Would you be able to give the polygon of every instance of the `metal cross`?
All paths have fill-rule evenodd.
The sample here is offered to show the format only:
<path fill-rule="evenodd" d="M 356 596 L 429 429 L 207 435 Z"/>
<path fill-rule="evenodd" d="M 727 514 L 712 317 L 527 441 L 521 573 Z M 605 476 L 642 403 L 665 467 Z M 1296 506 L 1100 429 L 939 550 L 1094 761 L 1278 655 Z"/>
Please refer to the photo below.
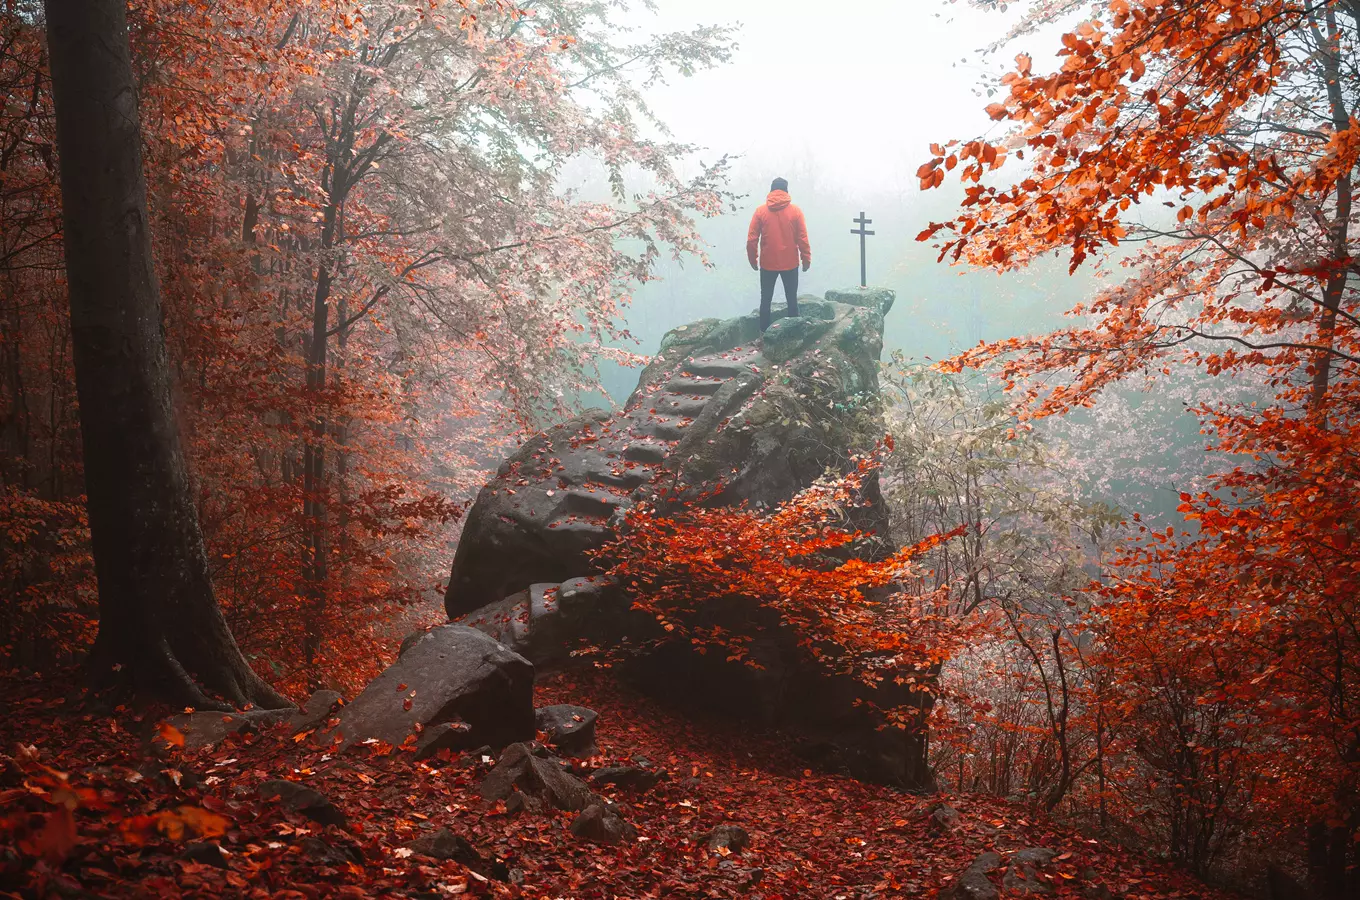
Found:
<path fill-rule="evenodd" d="M 861 211 L 858 218 L 852 220 L 860 227 L 857 229 L 852 229 L 850 233 L 860 236 L 861 262 L 861 287 L 867 287 L 866 272 L 865 239 L 868 236 L 875 235 L 875 231 L 867 230 L 865 226 L 871 224 L 873 220 L 865 218 L 865 213 Z"/>

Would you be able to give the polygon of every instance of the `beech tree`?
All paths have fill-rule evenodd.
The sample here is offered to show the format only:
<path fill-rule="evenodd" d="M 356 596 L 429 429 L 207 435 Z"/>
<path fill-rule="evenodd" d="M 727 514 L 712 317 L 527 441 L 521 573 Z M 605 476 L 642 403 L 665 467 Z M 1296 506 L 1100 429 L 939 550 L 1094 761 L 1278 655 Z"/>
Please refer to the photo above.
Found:
<path fill-rule="evenodd" d="M 894 445 L 885 460 L 883 486 L 893 524 L 894 544 L 910 546 L 933 534 L 960 532 L 957 538 L 928 548 L 919 558 L 915 576 L 906 582 L 918 593 L 947 595 L 951 615 L 985 621 L 990 639 L 962 649 L 950 661 L 942 680 L 946 700 L 937 715 L 936 761 L 956 785 L 1008 795 L 1024 789 L 1051 810 L 1063 799 L 1081 774 L 1103 764 L 1102 736 L 1086 726 L 1100 711 L 1084 703 L 1092 672 L 1079 648 L 1086 625 L 1081 621 L 1094 564 L 1118 530 L 1119 512 L 1105 502 L 1086 497 L 1089 488 L 1073 471 L 1064 445 L 1035 429 L 1022 427 L 997 388 L 984 378 L 943 374 L 923 366 L 911 367 L 897 354 L 882 378 L 886 417 Z"/>
<path fill-rule="evenodd" d="M 120 0 L 60 0 L 46 5 L 60 163 L 64 242 L 91 537 L 99 590 L 100 625 L 91 664 L 98 678 L 114 676 L 175 703 L 212 707 L 205 689 L 235 704 L 282 705 L 286 702 L 251 670 L 238 648 L 215 599 L 171 402 L 171 378 L 163 333 L 143 170 L 136 84 L 131 64 L 125 3 Z"/>
<path fill-rule="evenodd" d="M 1232 458 L 1203 489 L 1183 493 L 1181 511 L 1195 528 L 1141 529 L 1114 562 L 1090 624 L 1101 631 L 1101 663 L 1111 675 L 1111 709 L 1124 742 L 1118 815 L 1187 864 L 1205 872 L 1224 854 L 1227 838 L 1303 848 L 1317 894 L 1339 898 L 1354 893 L 1360 813 L 1360 734 L 1355 551 L 1360 405 L 1360 323 L 1355 288 L 1354 174 L 1360 158 L 1355 57 L 1360 10 L 1353 2 L 1280 0 L 1036 2 L 1018 31 L 1071 16 L 1056 72 L 1042 72 L 1021 53 L 989 112 L 1006 133 L 936 146 L 918 172 L 923 190 L 939 186 L 953 171 L 965 185 L 958 216 L 925 229 L 921 240 L 939 239 L 940 257 L 1008 270 L 1049 252 L 1067 253 L 1073 268 L 1094 260 L 1110 278 L 1094 297 L 1071 310 L 1073 324 L 1057 331 L 980 344 L 945 367 L 996 366 L 1022 417 L 1040 417 L 1092 405 L 1105 388 L 1128 378 L 1153 386 L 1182 368 L 1203 376 L 1194 405 L 1209 447 Z M 1217 387 L 1241 374 L 1263 388 L 1246 402 Z"/>

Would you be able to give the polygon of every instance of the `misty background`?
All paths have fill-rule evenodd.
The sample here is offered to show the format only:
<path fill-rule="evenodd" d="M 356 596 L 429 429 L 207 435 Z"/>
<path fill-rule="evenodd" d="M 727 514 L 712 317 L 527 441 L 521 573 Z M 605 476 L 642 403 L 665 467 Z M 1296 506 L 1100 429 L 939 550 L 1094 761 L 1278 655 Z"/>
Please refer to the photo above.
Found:
<path fill-rule="evenodd" d="M 930 143 L 977 136 L 997 127 L 984 112 L 985 95 L 1017 51 L 1030 51 L 1038 62 L 1052 58 L 1057 34 L 1034 35 L 988 57 L 978 51 L 1002 38 L 1016 17 L 938 0 L 851 0 L 831 15 L 813 15 L 771 0 L 665 0 L 655 14 L 638 16 L 638 27 L 657 33 L 712 23 L 741 23 L 735 61 L 649 90 L 649 103 L 678 139 L 704 147 L 701 160 L 734 155 L 731 188 L 743 196 L 735 213 L 702 223 L 713 269 L 691 262 L 662 266 L 662 280 L 640 288 L 627 321 L 643 353 L 653 353 L 666 330 L 700 317 L 740 315 L 758 306 L 758 285 L 744 255 L 747 224 L 776 175 L 788 178 L 793 199 L 806 213 L 813 256 L 813 268 L 800 276 L 800 293 L 815 293 L 859 284 L 859 238 L 850 233 L 861 210 L 873 220 L 867 244 L 869 283 L 895 288 L 899 299 L 886 324 L 885 359 L 896 349 L 913 358 L 939 358 L 979 340 L 1050 329 L 1091 286 L 1085 278 L 1068 279 L 1063 259 L 1011 277 L 969 272 L 937 263 L 935 250 L 914 238 L 931 221 L 949 217 L 962 193 L 953 185 L 923 194 L 918 187 L 915 170 L 930 157 Z M 615 402 L 625 398 L 637 379 L 634 371 L 614 366 L 604 373 L 606 388 Z"/>
<path fill-rule="evenodd" d="M 1063 313 L 1101 286 L 1089 266 L 1069 276 L 1066 256 L 1046 258 L 1019 272 L 998 275 L 938 263 L 932 246 L 914 239 L 930 222 L 951 218 L 963 193 L 955 181 L 928 192 L 919 191 L 916 169 L 930 158 L 929 144 L 998 134 L 1002 128 L 983 111 L 1017 53 L 1030 53 L 1037 69 L 1057 67 L 1060 27 L 1045 28 L 993 49 L 1017 21 L 1018 12 L 984 11 L 946 0 L 849 0 L 830 15 L 815 15 L 773 0 L 662 0 L 655 11 L 638 11 L 625 20 L 639 36 L 712 24 L 739 24 L 738 49 L 732 63 L 649 88 L 646 102 L 675 139 L 701 147 L 687 165 L 733 156 L 729 188 L 741 196 L 735 212 L 701 222 L 711 269 L 693 259 L 659 264 L 659 279 L 638 288 L 625 322 L 637 342 L 626 348 L 646 356 L 655 353 L 666 331 L 699 318 L 742 315 L 758 307 L 758 282 L 745 257 L 747 223 L 777 175 L 789 179 L 792 198 L 806 213 L 814 265 L 800 276 L 800 294 L 859 284 L 859 238 L 850 233 L 861 210 L 873 221 L 867 247 L 868 283 L 895 289 L 898 301 L 886 321 L 884 361 L 898 351 L 912 364 L 936 361 L 978 341 L 1045 332 L 1065 323 Z M 1178 490 L 1195 489 L 1218 461 L 1205 453 L 1197 419 L 1184 410 L 1199 399 L 1193 382 L 1171 388 L 1163 381 L 1156 397 L 1131 384 L 1109 393 L 1096 408 L 1041 427 L 1069 449 L 1074 478 L 1087 484 L 1091 495 L 1158 518 L 1174 513 Z M 607 397 L 583 398 L 588 405 L 622 404 L 636 384 L 638 370 L 602 361 L 600 378 Z M 563 174 L 563 187 L 605 200 L 609 189 L 600 168 L 585 160 Z M 1010 180 L 1019 169 L 1013 161 L 1001 174 Z"/>

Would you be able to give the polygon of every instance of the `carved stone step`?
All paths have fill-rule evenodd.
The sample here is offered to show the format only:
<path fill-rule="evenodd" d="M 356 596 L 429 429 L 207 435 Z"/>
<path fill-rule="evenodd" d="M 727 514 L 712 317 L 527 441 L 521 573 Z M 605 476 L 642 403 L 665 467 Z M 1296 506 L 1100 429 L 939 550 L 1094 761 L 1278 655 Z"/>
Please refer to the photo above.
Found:
<path fill-rule="evenodd" d="M 657 417 L 646 421 L 635 428 L 633 434 L 639 437 L 655 437 L 667 441 L 678 440 L 682 437 L 687 426 L 679 419 L 673 419 L 666 417 Z"/>
<path fill-rule="evenodd" d="M 624 455 L 627 459 L 639 462 L 658 464 L 664 462 L 669 453 L 669 447 L 660 441 L 646 440 L 639 440 L 625 448 Z"/>
<path fill-rule="evenodd" d="M 565 494 L 562 507 L 563 512 L 580 516 L 590 516 L 608 519 L 623 502 L 623 498 L 603 488 L 594 490 L 582 487 L 568 489 Z"/>
<path fill-rule="evenodd" d="M 659 414 L 676 415 L 692 418 L 698 416 L 707 406 L 710 400 L 706 397 L 694 397 L 678 395 L 663 394 L 656 398 L 651 408 L 655 408 Z"/>
<path fill-rule="evenodd" d="M 749 364 L 739 359 L 734 359 L 717 355 L 695 358 L 686 365 L 687 373 L 694 376 L 713 377 L 724 379 L 729 379 L 739 374 L 750 372 Z"/>
<path fill-rule="evenodd" d="M 651 480 L 653 473 L 650 469 L 638 465 L 615 470 L 591 471 L 587 473 L 587 477 L 593 481 L 612 486 L 631 490 L 644 484 Z"/>
<path fill-rule="evenodd" d="M 671 393 L 704 396 L 711 396 L 719 391 L 726 383 L 726 379 L 699 378 L 682 376 L 673 379 L 665 385 L 665 390 Z"/>

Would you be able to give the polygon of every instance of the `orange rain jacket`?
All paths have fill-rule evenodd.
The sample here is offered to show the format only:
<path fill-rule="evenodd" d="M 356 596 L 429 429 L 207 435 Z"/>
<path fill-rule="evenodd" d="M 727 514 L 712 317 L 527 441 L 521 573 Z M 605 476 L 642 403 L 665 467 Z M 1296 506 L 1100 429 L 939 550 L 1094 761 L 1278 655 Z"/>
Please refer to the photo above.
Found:
<path fill-rule="evenodd" d="M 767 270 L 782 271 L 798 268 L 800 260 L 805 267 L 811 264 L 810 247 L 804 215 L 798 206 L 792 204 L 789 194 L 782 190 L 774 190 L 768 194 L 766 203 L 755 211 L 748 230 L 747 251 L 751 266 Z"/>

